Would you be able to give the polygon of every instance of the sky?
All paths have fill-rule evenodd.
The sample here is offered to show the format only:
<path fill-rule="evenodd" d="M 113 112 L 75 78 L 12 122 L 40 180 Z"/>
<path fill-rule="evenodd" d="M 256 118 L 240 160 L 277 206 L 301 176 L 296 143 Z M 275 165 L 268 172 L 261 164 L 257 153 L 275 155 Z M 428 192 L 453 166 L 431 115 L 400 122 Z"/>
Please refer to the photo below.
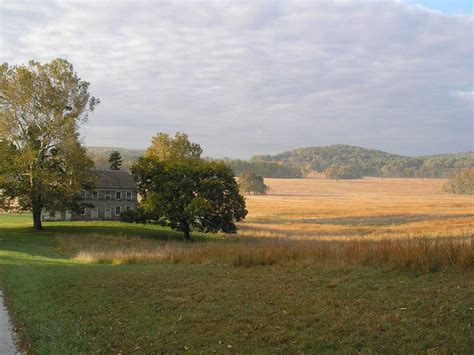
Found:
<path fill-rule="evenodd" d="M 140 1 L 109 0 L 93 1 L 0 0 L 0 61 L 20 65 L 32 59 L 43 62 L 59 57 L 69 60 L 81 78 L 91 83 L 90 92 L 102 101 L 81 131 L 85 145 L 146 148 L 156 132 L 187 132 L 193 142 L 201 144 L 207 157 L 248 158 L 256 154 L 272 154 L 300 147 L 334 144 L 351 144 L 407 155 L 461 152 L 474 150 L 474 19 L 471 1 L 441 0 L 410 1 L 326 0 Z"/>

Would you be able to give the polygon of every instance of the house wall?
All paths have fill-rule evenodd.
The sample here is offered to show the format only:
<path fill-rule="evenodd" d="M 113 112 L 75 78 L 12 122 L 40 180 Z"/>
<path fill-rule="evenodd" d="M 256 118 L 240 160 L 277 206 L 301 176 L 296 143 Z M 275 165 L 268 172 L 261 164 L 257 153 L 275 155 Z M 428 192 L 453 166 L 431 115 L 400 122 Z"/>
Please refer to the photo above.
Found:
<path fill-rule="evenodd" d="M 113 220 L 120 220 L 120 214 L 116 214 L 116 207 L 120 207 L 120 212 L 125 211 L 128 207 L 133 210 L 136 209 L 137 202 L 137 196 L 136 191 L 128 189 L 97 189 L 85 192 L 84 203 L 93 205 L 94 207 L 84 207 L 84 214 L 80 214 L 74 213 L 72 216 L 72 220 L 92 220 L 96 219 L 100 220 L 104 220 L 108 219 Z M 97 210 L 98 217 L 93 219 L 93 209 L 95 208 L 99 209 Z M 106 209 L 111 209 L 110 218 L 106 218 Z M 129 200 L 127 197 L 127 192 L 132 194 Z M 94 197 L 93 191 L 97 192 L 97 197 Z M 120 199 L 115 195 L 120 192 Z"/>
<path fill-rule="evenodd" d="M 116 214 L 116 207 L 120 207 L 120 213 L 128 209 L 135 210 L 137 206 L 137 194 L 135 190 L 127 189 L 96 189 L 92 191 L 83 191 L 83 203 L 94 206 L 92 207 L 84 207 L 84 214 L 73 212 L 70 217 L 71 220 L 120 220 L 120 214 Z M 43 211 L 43 220 L 66 220 L 66 214 L 64 213 L 56 212 L 52 219 L 47 211 Z M 106 209 L 110 209 L 110 218 L 106 218 Z M 97 208 L 97 219 L 93 214 L 93 209 Z M 131 198 L 127 198 L 127 193 L 131 194 Z M 120 198 L 118 198 L 117 193 L 120 193 Z M 97 191 L 97 195 L 93 194 Z"/>

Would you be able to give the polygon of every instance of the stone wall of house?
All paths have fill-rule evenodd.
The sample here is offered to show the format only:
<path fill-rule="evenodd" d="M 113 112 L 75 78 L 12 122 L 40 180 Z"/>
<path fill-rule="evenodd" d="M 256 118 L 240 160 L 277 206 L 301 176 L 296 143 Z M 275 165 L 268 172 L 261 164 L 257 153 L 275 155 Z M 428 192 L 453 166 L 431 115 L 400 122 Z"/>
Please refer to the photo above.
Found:
<path fill-rule="evenodd" d="M 72 212 L 55 212 L 55 213 L 44 210 L 42 214 L 42 219 L 46 221 L 71 220 L 120 220 L 120 213 L 129 209 L 134 210 L 137 206 L 137 194 L 135 190 L 129 189 L 98 189 L 91 191 L 83 191 L 82 196 L 84 204 L 91 205 L 88 207 L 83 207 L 83 209 L 80 213 Z"/>
<path fill-rule="evenodd" d="M 136 191 L 127 189 L 99 189 L 92 191 L 86 191 L 84 197 L 84 203 L 92 205 L 95 207 L 84 207 L 83 213 L 73 213 L 71 220 L 120 220 L 120 213 L 129 209 L 133 210 L 136 209 L 137 203 L 137 196 Z"/>

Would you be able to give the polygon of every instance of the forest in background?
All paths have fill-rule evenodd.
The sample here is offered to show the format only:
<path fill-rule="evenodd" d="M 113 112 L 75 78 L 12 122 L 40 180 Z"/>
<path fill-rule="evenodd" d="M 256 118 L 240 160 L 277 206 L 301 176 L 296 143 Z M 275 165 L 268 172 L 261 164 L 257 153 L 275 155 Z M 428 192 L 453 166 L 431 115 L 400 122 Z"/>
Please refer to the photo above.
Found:
<path fill-rule="evenodd" d="M 238 175 L 245 171 L 252 172 L 266 178 L 300 178 L 311 172 L 328 173 L 330 178 L 339 176 L 344 179 L 359 178 L 363 176 L 388 177 L 446 178 L 454 172 L 461 169 L 474 166 L 474 152 L 434 155 L 411 157 L 393 154 L 378 150 L 346 145 L 328 145 L 330 146 L 301 148 L 274 155 L 255 155 L 250 160 L 224 159 L 225 163 L 233 169 L 235 174 Z M 128 170 L 132 163 L 144 154 L 144 150 L 109 147 L 87 147 L 88 154 L 94 162 L 97 169 L 108 169 L 108 159 L 111 152 L 116 150 L 121 153 L 123 160 L 122 170 Z"/>

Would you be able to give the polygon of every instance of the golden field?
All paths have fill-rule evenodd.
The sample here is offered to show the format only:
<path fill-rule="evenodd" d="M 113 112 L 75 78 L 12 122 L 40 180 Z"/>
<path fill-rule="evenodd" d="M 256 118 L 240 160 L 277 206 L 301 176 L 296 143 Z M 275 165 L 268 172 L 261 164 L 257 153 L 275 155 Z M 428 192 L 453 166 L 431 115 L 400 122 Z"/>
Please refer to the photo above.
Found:
<path fill-rule="evenodd" d="M 393 179 L 365 178 L 360 180 L 337 181 L 324 179 L 264 179 L 269 188 L 267 196 L 246 195 L 247 206 L 249 213 L 245 221 L 239 224 L 239 235 L 249 237 L 273 237 L 299 239 L 339 240 L 344 239 L 367 239 L 421 237 L 474 237 L 474 196 L 444 193 L 441 188 L 446 180 L 434 179 Z"/>
<path fill-rule="evenodd" d="M 267 196 L 246 196 L 249 213 L 247 219 L 240 224 L 237 236 L 221 235 L 207 243 L 185 243 L 138 238 L 134 235 L 111 235 L 95 234 L 77 238 L 62 235 L 55 237 L 62 252 L 81 262 L 90 263 L 131 263 L 178 262 L 208 264 L 222 263 L 237 266 L 250 266 L 308 262 L 343 265 L 386 265 L 393 269 L 412 270 L 427 272 L 455 267 L 459 270 L 474 270 L 474 216 L 472 196 L 454 195 L 441 192 L 443 180 L 369 179 L 338 182 L 324 179 L 266 179 L 270 189 Z"/>

